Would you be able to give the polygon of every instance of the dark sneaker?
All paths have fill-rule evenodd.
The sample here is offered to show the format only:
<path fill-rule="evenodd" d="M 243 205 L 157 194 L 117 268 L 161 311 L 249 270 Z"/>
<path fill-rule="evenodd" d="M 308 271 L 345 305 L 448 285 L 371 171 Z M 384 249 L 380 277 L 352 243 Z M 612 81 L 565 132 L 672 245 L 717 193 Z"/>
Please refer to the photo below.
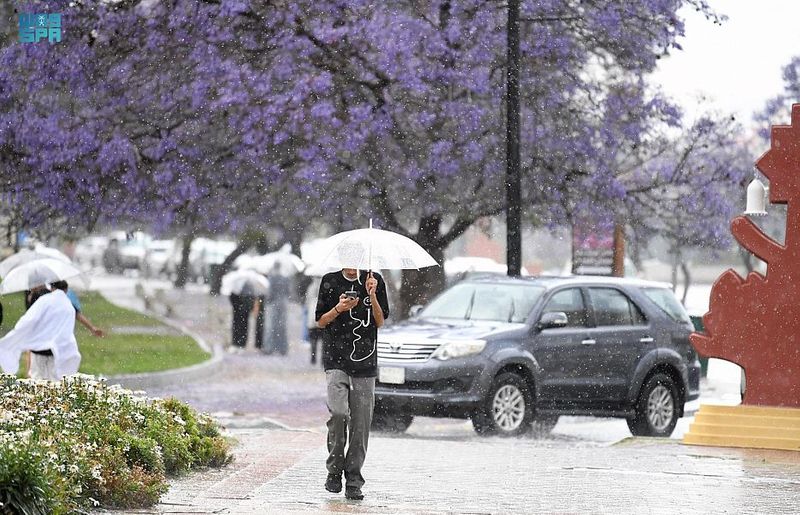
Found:
<path fill-rule="evenodd" d="M 328 474 L 325 484 L 325 489 L 330 492 L 334 493 L 338 493 L 342 491 L 342 476 L 335 474 Z"/>
<path fill-rule="evenodd" d="M 359 487 L 355 487 L 347 486 L 345 492 L 345 498 L 353 500 L 364 500 L 364 495 Z"/>

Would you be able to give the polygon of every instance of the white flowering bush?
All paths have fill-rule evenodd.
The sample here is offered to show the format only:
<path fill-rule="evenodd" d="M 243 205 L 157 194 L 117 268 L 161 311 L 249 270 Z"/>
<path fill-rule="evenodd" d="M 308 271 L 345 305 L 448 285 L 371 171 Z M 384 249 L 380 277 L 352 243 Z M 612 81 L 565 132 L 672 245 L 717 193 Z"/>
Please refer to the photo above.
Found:
<path fill-rule="evenodd" d="M 166 477 L 180 474 L 196 467 L 221 467 L 231 460 L 228 442 L 220 435 L 218 425 L 208 416 L 199 414 L 185 404 L 173 399 L 149 399 L 137 392 L 106 384 L 89 376 L 77 375 L 55 382 L 21 379 L 8 375 L 0 375 L 0 513 L 65 513 L 100 505 L 113 508 L 133 508 L 154 505 L 167 488 Z"/>

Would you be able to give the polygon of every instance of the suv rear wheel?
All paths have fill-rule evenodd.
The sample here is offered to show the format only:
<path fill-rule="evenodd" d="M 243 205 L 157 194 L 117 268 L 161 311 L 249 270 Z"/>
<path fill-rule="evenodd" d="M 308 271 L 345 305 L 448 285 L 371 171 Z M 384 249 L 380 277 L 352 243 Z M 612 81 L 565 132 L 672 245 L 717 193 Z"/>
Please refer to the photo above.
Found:
<path fill-rule="evenodd" d="M 372 420 L 371 429 L 373 430 L 397 433 L 401 433 L 407 430 L 413 420 L 413 415 L 398 415 L 382 413 L 374 413 Z"/>
<path fill-rule="evenodd" d="M 473 427 L 477 433 L 482 435 L 495 434 L 502 436 L 516 436 L 524 433 L 529 429 L 533 418 L 533 405 L 532 396 L 525 380 L 515 373 L 507 372 L 497 376 L 485 400 L 481 409 L 472 416 Z"/>
<path fill-rule="evenodd" d="M 670 376 L 662 373 L 656 373 L 647 380 L 641 390 L 635 409 L 635 416 L 627 420 L 631 433 L 636 436 L 645 436 L 666 437 L 670 436 L 674 429 L 678 419 L 678 391 L 674 381 Z"/>

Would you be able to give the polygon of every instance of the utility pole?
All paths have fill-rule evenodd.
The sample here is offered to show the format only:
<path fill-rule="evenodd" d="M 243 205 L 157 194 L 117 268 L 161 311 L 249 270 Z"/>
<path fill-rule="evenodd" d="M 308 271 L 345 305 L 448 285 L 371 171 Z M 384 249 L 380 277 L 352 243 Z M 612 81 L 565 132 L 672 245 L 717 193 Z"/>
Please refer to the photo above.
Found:
<path fill-rule="evenodd" d="M 520 151 L 519 143 L 520 137 L 519 88 L 520 63 L 519 50 L 519 18 L 520 4 L 519 0 L 508 0 L 507 41 L 506 128 L 506 195 L 507 199 L 506 214 L 507 236 L 507 275 L 512 276 L 519 276 L 521 269 L 521 206 Z"/>

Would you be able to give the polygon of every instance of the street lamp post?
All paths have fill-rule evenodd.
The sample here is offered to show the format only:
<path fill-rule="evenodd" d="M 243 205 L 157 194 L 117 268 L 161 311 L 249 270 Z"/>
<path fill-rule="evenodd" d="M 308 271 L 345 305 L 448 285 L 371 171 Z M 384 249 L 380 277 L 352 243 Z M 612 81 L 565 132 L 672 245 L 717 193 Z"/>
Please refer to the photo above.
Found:
<path fill-rule="evenodd" d="M 512 276 L 519 276 L 521 269 L 521 197 L 520 174 L 520 154 L 519 73 L 520 69 L 519 56 L 519 0 L 508 0 L 507 41 L 506 133 L 506 195 L 507 199 L 506 212 L 507 236 L 507 275 Z"/>

